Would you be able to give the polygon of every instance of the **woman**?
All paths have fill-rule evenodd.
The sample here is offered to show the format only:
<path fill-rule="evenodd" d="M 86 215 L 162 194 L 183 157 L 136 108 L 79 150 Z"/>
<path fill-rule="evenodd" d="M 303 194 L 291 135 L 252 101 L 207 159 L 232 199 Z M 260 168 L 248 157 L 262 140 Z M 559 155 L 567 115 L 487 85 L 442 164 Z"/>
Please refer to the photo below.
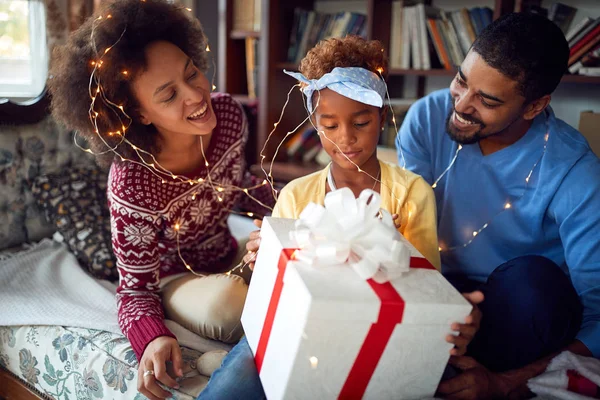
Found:
<path fill-rule="evenodd" d="M 112 240 L 120 277 L 117 293 L 119 323 L 139 359 L 138 390 L 150 399 L 162 399 L 171 395 L 158 385 L 157 380 L 169 387 L 177 387 L 176 381 L 166 373 L 167 361 L 172 362 L 176 374 L 182 376 L 181 354 L 176 338 L 165 325 L 164 316 L 205 337 L 235 344 L 242 335 L 240 317 L 248 286 L 240 276 L 216 273 L 230 270 L 239 258 L 237 244 L 227 227 L 227 217 L 234 206 L 265 215 L 273 203 L 271 191 L 245 172 L 244 149 L 247 138 L 247 125 L 242 108 L 230 96 L 211 92 L 211 85 L 204 74 L 207 68 L 207 42 L 199 22 L 186 9 L 158 0 L 120 0 L 111 4 L 100 14 L 90 19 L 71 35 L 67 44 L 56 51 L 50 84 L 53 116 L 84 137 L 101 165 L 110 166 L 107 196 L 111 213 Z M 215 273 L 204 276 L 191 275 L 187 270 Z M 261 199 L 261 206 L 251 198 Z"/>

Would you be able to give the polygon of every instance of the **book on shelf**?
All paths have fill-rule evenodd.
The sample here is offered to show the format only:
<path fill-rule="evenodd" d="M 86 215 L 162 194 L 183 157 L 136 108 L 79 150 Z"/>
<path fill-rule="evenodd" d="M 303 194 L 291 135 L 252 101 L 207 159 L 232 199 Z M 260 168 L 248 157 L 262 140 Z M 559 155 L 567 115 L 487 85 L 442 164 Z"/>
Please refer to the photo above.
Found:
<path fill-rule="evenodd" d="M 579 70 L 579 74 L 581 75 L 590 76 L 596 76 L 596 77 L 600 76 L 600 67 L 583 67 Z"/>
<path fill-rule="evenodd" d="M 594 50 L 600 42 L 600 24 L 590 31 L 576 43 L 570 48 L 570 55 L 568 65 L 572 66 L 589 52 Z"/>
<path fill-rule="evenodd" d="M 253 37 L 246 37 L 245 40 L 246 72 L 248 96 L 251 100 L 256 98 L 256 92 L 258 76 L 258 70 L 259 70 L 257 62 L 258 62 L 258 39 Z"/>
<path fill-rule="evenodd" d="M 556 2 L 551 5 L 548 12 L 548 18 L 555 23 L 560 27 L 564 34 L 567 34 L 575 14 L 577 12 L 577 8 L 572 7 L 559 2 Z"/>
<path fill-rule="evenodd" d="M 261 0 L 234 0 L 233 5 L 233 30 L 250 31 L 259 32 L 261 27 Z"/>
<path fill-rule="evenodd" d="M 470 10 L 465 8 L 453 11 L 447 11 L 421 3 L 416 5 L 407 6 L 407 1 L 399 0 L 392 2 L 391 35 L 389 54 L 391 68 L 428 70 L 434 68 L 444 68 L 450 70 L 461 63 L 479 32 L 492 21 L 492 10 L 487 7 L 475 7 Z"/>
<path fill-rule="evenodd" d="M 595 21 L 593 19 L 589 17 L 584 17 L 579 23 L 570 29 L 565 36 L 566 40 L 569 42 L 574 39 L 574 38 L 591 24 Z"/>
<path fill-rule="evenodd" d="M 288 62 L 299 63 L 309 50 L 315 46 L 321 40 L 333 37 L 343 37 L 350 34 L 366 37 L 366 32 L 367 20 L 365 15 L 358 13 L 351 12 L 323 13 L 312 10 L 304 10 L 297 7 L 294 11 L 294 18 L 290 35 L 287 57 Z"/>
<path fill-rule="evenodd" d="M 600 67 L 600 43 L 592 50 L 586 54 L 578 61 L 569 67 L 569 72 L 572 74 L 581 73 L 580 70 L 585 67 Z"/>

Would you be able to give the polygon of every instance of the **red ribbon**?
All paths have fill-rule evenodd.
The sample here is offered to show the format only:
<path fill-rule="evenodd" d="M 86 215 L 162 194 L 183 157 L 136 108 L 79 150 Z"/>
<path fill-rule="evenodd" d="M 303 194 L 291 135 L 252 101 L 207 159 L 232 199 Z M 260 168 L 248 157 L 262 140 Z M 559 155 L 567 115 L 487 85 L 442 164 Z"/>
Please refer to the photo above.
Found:
<path fill-rule="evenodd" d="M 580 374 L 575 370 L 567 370 L 568 384 L 567 390 L 576 393 L 586 396 L 596 398 L 600 398 L 600 388 L 593 382 Z"/>
<path fill-rule="evenodd" d="M 278 272 L 271 297 L 262 331 L 257 347 L 255 357 L 255 361 L 258 372 L 260 373 L 263 363 L 265 354 L 279 302 L 283 287 L 283 279 L 288 262 L 291 260 L 296 249 L 283 249 L 281 252 L 278 264 Z"/>
<path fill-rule="evenodd" d="M 396 325 L 402 322 L 405 302 L 390 282 L 379 284 L 370 279 L 366 281 L 381 300 L 381 306 L 377 322 L 372 325 L 359 352 L 339 395 L 338 399 L 362 399 L 372 376 L 392 334 Z M 435 269 L 425 258 L 411 257 L 410 268 Z"/>
<path fill-rule="evenodd" d="M 362 398 L 372 376 L 396 325 L 402 322 L 405 303 L 401 296 L 389 282 L 380 285 L 369 278 L 368 283 L 381 301 L 381 306 L 377 322 L 372 325 L 358 354 L 339 396 L 340 399 Z M 278 272 L 262 330 L 255 355 L 255 361 L 258 372 L 260 373 L 276 314 L 283 287 L 283 279 L 288 262 L 292 259 L 296 249 L 283 249 L 278 264 Z M 411 257 L 410 268 L 435 269 L 425 258 Z"/>

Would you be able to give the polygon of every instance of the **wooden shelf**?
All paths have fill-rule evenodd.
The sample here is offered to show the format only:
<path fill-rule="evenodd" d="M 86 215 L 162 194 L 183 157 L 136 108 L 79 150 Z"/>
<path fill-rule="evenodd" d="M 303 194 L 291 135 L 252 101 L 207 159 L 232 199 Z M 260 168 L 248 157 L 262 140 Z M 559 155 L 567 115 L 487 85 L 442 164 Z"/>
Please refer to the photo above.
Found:
<path fill-rule="evenodd" d="M 563 83 L 583 83 L 596 84 L 600 84 L 600 77 L 596 76 L 574 75 L 564 75 L 561 81 Z"/>
<path fill-rule="evenodd" d="M 233 39 L 238 39 L 255 38 L 259 39 L 261 35 L 262 34 L 258 31 L 254 31 L 236 30 L 232 30 L 230 33 L 230 38 Z"/>
<path fill-rule="evenodd" d="M 287 162 L 274 162 L 272 170 L 272 175 L 275 181 L 280 182 L 288 182 L 299 177 L 304 176 L 317 171 L 324 167 L 316 163 Z M 261 178 L 265 176 L 259 164 L 255 164 L 250 167 L 250 172 Z M 268 174 L 269 171 L 270 163 L 265 162 L 263 165 Z"/>
<path fill-rule="evenodd" d="M 457 72 L 457 70 L 435 69 L 426 70 L 406 69 L 389 69 L 389 76 L 404 76 L 408 75 L 413 76 L 454 76 Z M 561 82 L 566 83 L 579 83 L 600 84 L 600 77 L 594 76 L 575 75 L 565 74 Z M 276 68 L 296 71 L 298 69 L 298 65 L 294 63 L 283 62 L 281 63 L 277 63 Z"/>

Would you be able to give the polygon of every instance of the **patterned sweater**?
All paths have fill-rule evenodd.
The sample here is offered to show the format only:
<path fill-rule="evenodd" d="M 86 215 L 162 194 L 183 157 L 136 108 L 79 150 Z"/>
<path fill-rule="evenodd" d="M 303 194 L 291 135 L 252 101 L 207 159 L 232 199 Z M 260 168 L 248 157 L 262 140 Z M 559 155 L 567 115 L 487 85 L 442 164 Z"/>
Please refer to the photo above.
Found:
<path fill-rule="evenodd" d="M 184 259 L 194 270 L 217 272 L 229 267 L 237 250 L 237 245 L 227 226 L 227 218 L 231 209 L 237 207 L 263 215 L 270 211 L 259 205 L 239 190 L 233 190 L 227 186 L 250 187 L 263 181 L 250 175 L 245 169 L 244 152 L 248 131 L 245 115 L 240 105 L 227 94 L 212 94 L 212 103 L 217 121 L 206 155 L 214 187 L 225 188 L 222 192 L 215 191 L 207 178 L 207 168 L 203 166 L 188 178 L 204 179 L 204 183 L 191 185 L 187 182 L 175 181 L 169 177 L 157 177 L 147 167 L 131 162 L 115 161 L 110 170 L 107 193 L 111 214 L 111 226 L 113 250 L 116 256 L 120 280 L 117 291 L 118 313 L 120 328 L 130 341 L 139 360 L 147 344 L 157 337 L 165 335 L 175 337 L 165 326 L 159 287 L 160 277 L 187 271 L 178 254 L 176 225 L 179 230 L 179 248 Z M 274 202 L 269 186 L 263 186 L 248 192 L 265 204 L 272 206 Z"/>

